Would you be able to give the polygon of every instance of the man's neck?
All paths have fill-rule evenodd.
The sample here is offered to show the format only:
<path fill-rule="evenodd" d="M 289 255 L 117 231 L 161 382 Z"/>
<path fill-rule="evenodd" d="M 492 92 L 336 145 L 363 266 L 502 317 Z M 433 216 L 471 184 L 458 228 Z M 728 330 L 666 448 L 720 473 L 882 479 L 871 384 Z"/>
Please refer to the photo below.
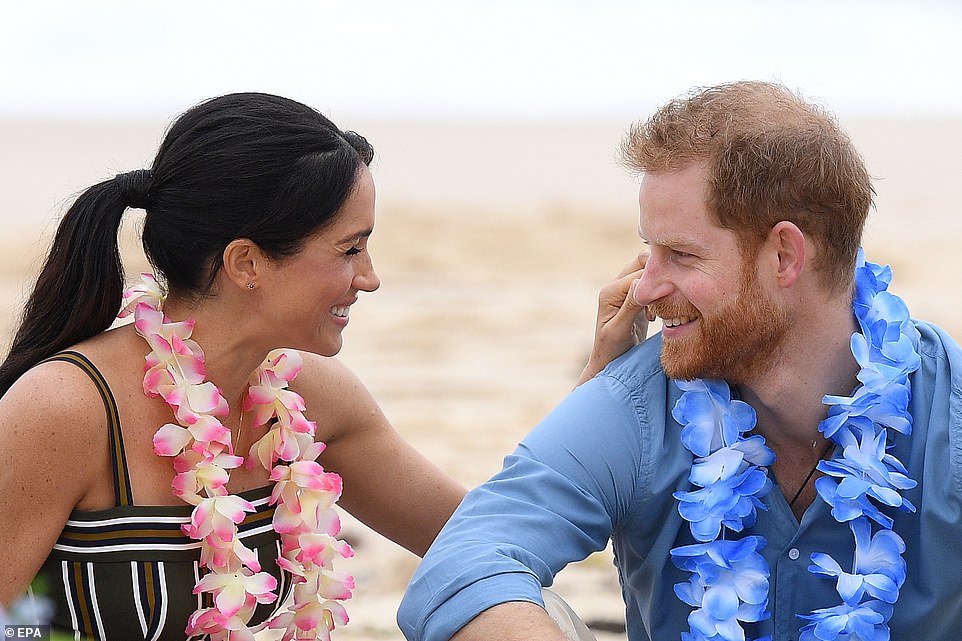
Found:
<path fill-rule="evenodd" d="M 738 385 L 742 399 L 757 411 L 757 430 L 776 452 L 804 447 L 811 449 L 814 443 L 825 441 L 818 431 L 818 425 L 826 416 L 827 410 L 822 401 L 823 395 L 850 395 L 857 384 L 858 365 L 851 352 L 850 339 L 857 326 L 847 297 L 822 306 L 809 306 L 810 311 L 801 315 L 786 337 L 770 367 L 751 380 Z"/>

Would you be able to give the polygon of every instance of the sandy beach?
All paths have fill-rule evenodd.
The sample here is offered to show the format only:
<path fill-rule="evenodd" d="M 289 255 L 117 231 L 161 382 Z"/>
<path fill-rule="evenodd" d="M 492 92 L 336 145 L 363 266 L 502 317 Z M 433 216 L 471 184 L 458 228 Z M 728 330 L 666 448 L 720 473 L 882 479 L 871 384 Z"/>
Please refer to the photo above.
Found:
<path fill-rule="evenodd" d="M 499 468 L 502 457 L 573 387 L 591 345 L 597 289 L 641 248 L 636 233 L 636 182 L 615 164 L 616 150 L 628 122 L 353 122 L 333 116 L 368 137 L 379 151 L 374 173 L 378 186 L 378 224 L 370 246 L 383 286 L 354 306 L 341 356 L 364 380 L 400 433 L 467 486 L 477 485 Z M 877 195 L 863 245 L 872 261 L 890 263 L 895 271 L 893 290 L 903 296 L 915 316 L 933 321 L 962 339 L 962 276 L 957 245 L 962 235 L 962 217 L 956 212 L 962 197 L 962 119 L 902 120 L 842 119 L 874 176 Z M 27 287 L 33 278 L 62 207 L 72 193 L 121 171 L 147 166 L 166 123 L 48 122 L 0 122 L 0 337 L 6 346 Z M 350 563 L 359 587 L 348 607 L 353 621 L 334 636 L 341 641 L 401 640 L 393 615 L 417 559 L 348 518 L 345 531 L 358 553 Z M 563 571 L 555 586 L 590 623 L 615 630 L 624 618 L 619 588 L 609 553 L 603 551 Z M 133 214 L 123 230 L 128 274 L 135 274 L 145 266 L 134 239 L 138 222 Z M 624 638 L 616 633 L 598 632 L 599 639 Z"/>

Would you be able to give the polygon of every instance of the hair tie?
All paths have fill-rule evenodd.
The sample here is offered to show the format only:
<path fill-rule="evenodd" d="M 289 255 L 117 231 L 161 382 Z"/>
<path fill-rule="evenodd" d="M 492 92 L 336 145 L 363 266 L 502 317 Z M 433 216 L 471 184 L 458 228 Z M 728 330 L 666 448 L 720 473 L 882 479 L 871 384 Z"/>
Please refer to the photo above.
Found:
<path fill-rule="evenodd" d="M 120 192 L 121 196 L 129 207 L 140 209 L 145 209 L 149 206 L 148 192 L 151 186 L 152 180 L 152 172 L 148 169 L 140 169 L 116 175 L 114 181 Z"/>

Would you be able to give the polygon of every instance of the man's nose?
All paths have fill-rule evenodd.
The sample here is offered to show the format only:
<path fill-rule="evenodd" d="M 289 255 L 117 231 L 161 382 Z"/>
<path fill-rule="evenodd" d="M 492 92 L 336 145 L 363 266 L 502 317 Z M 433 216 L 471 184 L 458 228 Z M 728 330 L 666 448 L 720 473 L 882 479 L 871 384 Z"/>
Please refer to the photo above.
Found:
<path fill-rule="evenodd" d="M 642 305 L 647 305 L 669 295 L 673 290 L 673 286 L 668 278 L 666 266 L 659 260 L 650 255 L 639 280 L 634 289 L 635 301 Z"/>

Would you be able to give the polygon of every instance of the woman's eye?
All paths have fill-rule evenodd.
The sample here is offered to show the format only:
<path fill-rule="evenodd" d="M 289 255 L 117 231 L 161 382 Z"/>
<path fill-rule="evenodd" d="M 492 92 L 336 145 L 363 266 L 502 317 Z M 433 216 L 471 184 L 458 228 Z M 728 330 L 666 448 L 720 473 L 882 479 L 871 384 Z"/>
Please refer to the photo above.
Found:
<path fill-rule="evenodd" d="M 348 256 L 353 256 L 358 254 L 362 252 L 362 248 L 355 246 L 346 251 L 345 254 Z"/>

